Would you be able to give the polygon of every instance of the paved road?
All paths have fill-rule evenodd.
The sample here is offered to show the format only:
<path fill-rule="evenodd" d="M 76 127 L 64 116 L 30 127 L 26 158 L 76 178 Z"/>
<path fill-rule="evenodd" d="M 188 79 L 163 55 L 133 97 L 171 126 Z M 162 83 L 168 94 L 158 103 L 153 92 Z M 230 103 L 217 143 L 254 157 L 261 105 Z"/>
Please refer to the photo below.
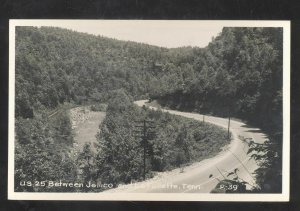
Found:
<path fill-rule="evenodd" d="M 225 175 L 230 171 L 236 168 L 239 169 L 238 176 L 251 184 L 254 184 L 253 176 L 250 174 L 257 168 L 257 164 L 251 159 L 249 162 L 249 158 L 246 153 L 248 148 L 247 144 L 246 144 L 239 139 L 239 135 L 248 138 L 252 138 L 259 143 L 263 143 L 268 137 L 257 128 L 252 128 L 241 122 L 231 120 L 231 125 L 230 130 L 233 136 L 233 139 L 230 145 L 228 146 L 220 153 L 216 157 L 204 160 L 185 168 L 183 173 L 180 169 L 176 169 L 170 172 L 161 173 L 161 174 L 147 181 L 127 185 L 110 191 L 111 192 L 138 192 L 143 193 L 147 192 L 158 193 L 180 193 L 184 192 L 191 193 L 208 193 L 216 186 L 218 182 L 216 178 L 222 179 L 223 178 L 222 174 Z M 225 128 L 228 126 L 228 119 L 224 118 L 209 116 L 205 116 L 205 121 L 219 126 Z M 201 121 L 203 120 L 203 115 L 194 113 L 184 112 L 162 109 L 163 111 Z M 146 105 L 146 100 L 143 100 L 134 102 L 139 106 Z M 209 174 L 213 174 L 215 178 L 209 178 Z M 157 109 L 155 107 L 147 106 L 153 109 Z"/>

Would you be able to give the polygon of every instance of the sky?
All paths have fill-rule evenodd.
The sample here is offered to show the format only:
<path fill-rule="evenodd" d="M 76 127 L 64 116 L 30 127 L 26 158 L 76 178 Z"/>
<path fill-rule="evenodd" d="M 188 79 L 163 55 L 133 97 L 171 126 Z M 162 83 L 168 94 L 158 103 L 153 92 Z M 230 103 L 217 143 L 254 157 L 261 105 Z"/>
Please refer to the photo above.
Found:
<path fill-rule="evenodd" d="M 185 46 L 189 46 L 206 47 L 214 35 L 215 38 L 222 30 L 222 26 L 214 26 L 210 24 L 201 24 L 196 21 L 99 21 L 101 22 L 79 23 L 68 23 L 63 25 L 63 27 L 77 31 L 96 35 L 100 35 L 121 40 L 140 42 L 162 47 L 173 48 Z"/>
<path fill-rule="evenodd" d="M 186 46 L 199 47 L 206 47 L 214 35 L 215 38 L 222 30 L 223 26 L 219 24 L 213 24 L 208 21 L 181 21 L 159 20 L 81 20 L 61 20 L 57 21 L 45 20 L 43 21 L 33 22 L 32 25 L 41 26 L 55 26 L 70 29 L 76 31 L 113 38 L 120 40 L 133 41 L 162 47 L 173 48 Z"/>
<path fill-rule="evenodd" d="M 71 20 L 61 19 L 17 19 L 13 20 L 10 20 L 10 26 L 53 26 L 70 29 L 75 31 L 89 33 L 89 34 L 100 35 L 121 40 L 140 42 L 163 47 L 172 48 L 187 46 L 198 47 L 206 47 L 213 37 L 216 37 L 222 31 L 223 27 L 280 27 L 284 26 L 289 27 L 289 22 L 285 21 L 231 21 L 225 20 L 221 21 L 203 20 L 100 20 L 85 20 L 75 19 Z"/>

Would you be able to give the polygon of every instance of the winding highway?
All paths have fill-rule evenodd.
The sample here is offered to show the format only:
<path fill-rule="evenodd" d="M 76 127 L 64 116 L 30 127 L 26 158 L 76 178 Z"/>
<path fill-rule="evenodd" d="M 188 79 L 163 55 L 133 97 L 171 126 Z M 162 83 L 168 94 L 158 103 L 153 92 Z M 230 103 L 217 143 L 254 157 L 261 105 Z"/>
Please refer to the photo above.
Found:
<path fill-rule="evenodd" d="M 153 178 L 146 181 L 125 185 L 117 188 L 109 190 L 109 192 L 147 193 L 209 193 L 217 184 L 219 179 L 224 179 L 231 170 L 238 168 L 238 176 L 249 183 L 248 188 L 255 184 L 252 173 L 258 167 L 253 159 L 249 160 L 249 156 L 247 156 L 248 145 L 239 138 L 241 137 L 248 138 L 252 138 L 255 142 L 262 143 L 268 138 L 259 128 L 253 128 L 239 121 L 231 120 L 230 123 L 230 130 L 233 136 L 231 143 L 227 146 L 216 156 L 188 166 L 183 169 L 176 169 L 169 172 L 160 173 Z M 162 111 L 181 116 L 201 121 L 203 120 L 203 115 L 195 113 L 183 112 L 173 110 L 161 109 Z M 224 118 L 209 116 L 205 116 L 205 122 L 213 124 L 227 129 L 228 125 L 228 119 Z M 158 108 L 147 105 L 146 100 L 135 101 L 135 104 L 142 107 L 144 105 L 152 109 L 156 109 Z M 214 175 L 210 178 L 208 177 Z"/>

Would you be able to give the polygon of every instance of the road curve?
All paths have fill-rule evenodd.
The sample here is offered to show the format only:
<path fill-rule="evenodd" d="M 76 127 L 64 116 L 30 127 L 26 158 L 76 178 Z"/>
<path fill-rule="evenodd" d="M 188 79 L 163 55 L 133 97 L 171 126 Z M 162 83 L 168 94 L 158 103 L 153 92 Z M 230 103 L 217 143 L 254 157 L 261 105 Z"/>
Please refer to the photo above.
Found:
<path fill-rule="evenodd" d="M 254 180 L 252 174 L 257 167 L 257 165 L 253 159 L 250 160 L 246 153 L 249 146 L 240 140 L 238 136 L 242 136 L 246 138 L 252 138 L 255 142 L 262 143 L 268 138 L 260 129 L 250 127 L 243 123 L 238 121 L 231 120 L 230 125 L 230 130 L 233 136 L 231 143 L 220 152 L 217 156 L 195 163 L 190 166 L 184 168 L 183 173 L 181 169 L 176 169 L 169 172 L 164 172 L 159 174 L 153 178 L 146 181 L 130 184 L 114 189 L 109 190 L 109 192 L 147 193 L 208 193 L 217 185 L 218 181 L 216 178 L 221 179 L 228 174 L 228 172 L 236 168 L 239 169 L 238 173 L 239 177 L 253 185 L 254 185 Z M 195 113 L 183 112 L 173 110 L 161 109 L 162 111 L 201 121 L 203 120 L 203 115 Z M 207 122 L 227 129 L 228 125 L 228 119 L 224 118 L 209 116 L 205 116 L 205 122 Z M 140 106 L 144 105 L 152 109 L 158 109 L 154 107 L 146 105 L 146 100 L 135 101 L 136 105 Z M 209 178 L 210 174 L 214 175 L 214 178 Z"/>

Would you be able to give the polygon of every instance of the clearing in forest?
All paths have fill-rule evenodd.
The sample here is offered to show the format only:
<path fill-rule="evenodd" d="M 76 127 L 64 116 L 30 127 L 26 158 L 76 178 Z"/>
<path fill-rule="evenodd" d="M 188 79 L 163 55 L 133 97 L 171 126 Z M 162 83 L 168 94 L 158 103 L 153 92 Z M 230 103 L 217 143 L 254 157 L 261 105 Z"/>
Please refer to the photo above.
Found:
<path fill-rule="evenodd" d="M 70 110 L 70 117 L 74 134 L 74 148 L 78 149 L 77 150 L 77 151 L 81 151 L 82 150 L 85 143 L 91 143 L 92 149 L 95 149 L 94 144 L 95 142 L 96 144 L 96 135 L 99 130 L 99 125 L 101 124 L 105 117 L 105 112 L 93 111 L 92 112 L 88 106 L 83 106 L 85 107 L 77 107 Z"/>

